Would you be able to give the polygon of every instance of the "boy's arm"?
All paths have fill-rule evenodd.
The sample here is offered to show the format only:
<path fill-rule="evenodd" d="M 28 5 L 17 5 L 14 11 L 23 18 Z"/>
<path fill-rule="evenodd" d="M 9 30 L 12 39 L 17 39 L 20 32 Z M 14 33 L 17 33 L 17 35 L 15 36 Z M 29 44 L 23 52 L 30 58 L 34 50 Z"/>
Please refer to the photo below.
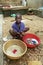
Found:
<path fill-rule="evenodd" d="M 22 23 L 22 25 L 20 33 L 28 31 L 29 29 L 27 26 L 26 28 L 24 23 Z"/>
<path fill-rule="evenodd" d="M 22 31 L 25 32 L 29 30 L 29 28 L 27 27 Z"/>
<path fill-rule="evenodd" d="M 13 31 L 13 33 L 19 34 L 17 35 L 20 35 L 20 33 L 15 30 L 12 29 L 14 28 L 9 29 Z"/>
<path fill-rule="evenodd" d="M 21 34 L 18 32 L 17 31 L 14 24 L 12 26 L 13 31 L 19 35 Z"/>

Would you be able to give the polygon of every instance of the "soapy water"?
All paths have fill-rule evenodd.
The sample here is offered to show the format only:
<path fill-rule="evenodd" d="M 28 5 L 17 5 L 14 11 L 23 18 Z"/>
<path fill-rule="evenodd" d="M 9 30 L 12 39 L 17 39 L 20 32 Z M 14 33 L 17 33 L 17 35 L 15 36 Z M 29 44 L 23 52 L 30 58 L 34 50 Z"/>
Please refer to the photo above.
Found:
<path fill-rule="evenodd" d="M 26 42 L 27 44 L 36 45 L 38 44 L 38 41 L 37 40 L 32 38 L 28 38 L 27 40 L 26 38 Z"/>
<path fill-rule="evenodd" d="M 6 51 L 6 53 L 10 56 L 16 57 L 21 55 L 23 51 L 23 50 L 20 46 L 16 45 L 13 45 L 9 47 Z"/>

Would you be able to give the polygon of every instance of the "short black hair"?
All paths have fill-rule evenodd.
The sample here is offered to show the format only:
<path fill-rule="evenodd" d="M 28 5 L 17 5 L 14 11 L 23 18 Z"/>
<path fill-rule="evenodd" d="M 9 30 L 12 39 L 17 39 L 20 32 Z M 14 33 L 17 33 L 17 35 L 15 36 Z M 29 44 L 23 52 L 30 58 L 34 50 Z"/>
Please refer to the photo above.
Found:
<path fill-rule="evenodd" d="M 19 13 L 17 13 L 15 17 L 16 20 L 19 15 L 22 20 L 22 15 Z"/>

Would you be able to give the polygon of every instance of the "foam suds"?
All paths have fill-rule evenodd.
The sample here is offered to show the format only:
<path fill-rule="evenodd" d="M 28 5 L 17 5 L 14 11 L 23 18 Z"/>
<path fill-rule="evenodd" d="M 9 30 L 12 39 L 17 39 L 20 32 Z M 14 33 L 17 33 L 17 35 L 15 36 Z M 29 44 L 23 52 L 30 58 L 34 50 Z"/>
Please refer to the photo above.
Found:
<path fill-rule="evenodd" d="M 10 56 L 15 56 L 13 57 L 17 56 L 20 56 L 22 54 L 23 50 L 20 46 L 16 45 L 13 45 L 9 47 L 6 51 L 6 53 Z M 13 51 L 16 53 L 11 52 Z M 14 51 L 15 49 L 17 51 Z"/>

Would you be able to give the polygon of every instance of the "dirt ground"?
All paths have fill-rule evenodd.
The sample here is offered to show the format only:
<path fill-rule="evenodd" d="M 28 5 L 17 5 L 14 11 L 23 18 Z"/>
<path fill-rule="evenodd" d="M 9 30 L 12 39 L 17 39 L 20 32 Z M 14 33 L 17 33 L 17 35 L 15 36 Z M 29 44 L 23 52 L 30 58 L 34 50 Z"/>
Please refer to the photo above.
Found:
<path fill-rule="evenodd" d="M 40 37 L 41 43 L 39 46 L 33 49 L 29 49 L 28 47 L 27 53 L 22 57 L 18 60 L 12 60 L 8 61 L 10 60 L 5 57 L 7 56 L 4 56 L 4 65 L 27 65 L 28 60 L 29 61 L 38 60 L 39 62 L 39 59 L 42 63 L 42 65 L 43 65 L 43 18 L 38 17 L 34 15 L 24 15 L 22 16 L 24 24 L 31 29 L 27 32 L 29 33 L 33 33 Z M 4 24 L 3 22 L 3 37 L 7 36 L 8 32 L 11 27 L 11 25 L 15 22 L 12 22 L 16 19 L 13 17 L 6 17 L 4 18 L 5 22 Z"/>

